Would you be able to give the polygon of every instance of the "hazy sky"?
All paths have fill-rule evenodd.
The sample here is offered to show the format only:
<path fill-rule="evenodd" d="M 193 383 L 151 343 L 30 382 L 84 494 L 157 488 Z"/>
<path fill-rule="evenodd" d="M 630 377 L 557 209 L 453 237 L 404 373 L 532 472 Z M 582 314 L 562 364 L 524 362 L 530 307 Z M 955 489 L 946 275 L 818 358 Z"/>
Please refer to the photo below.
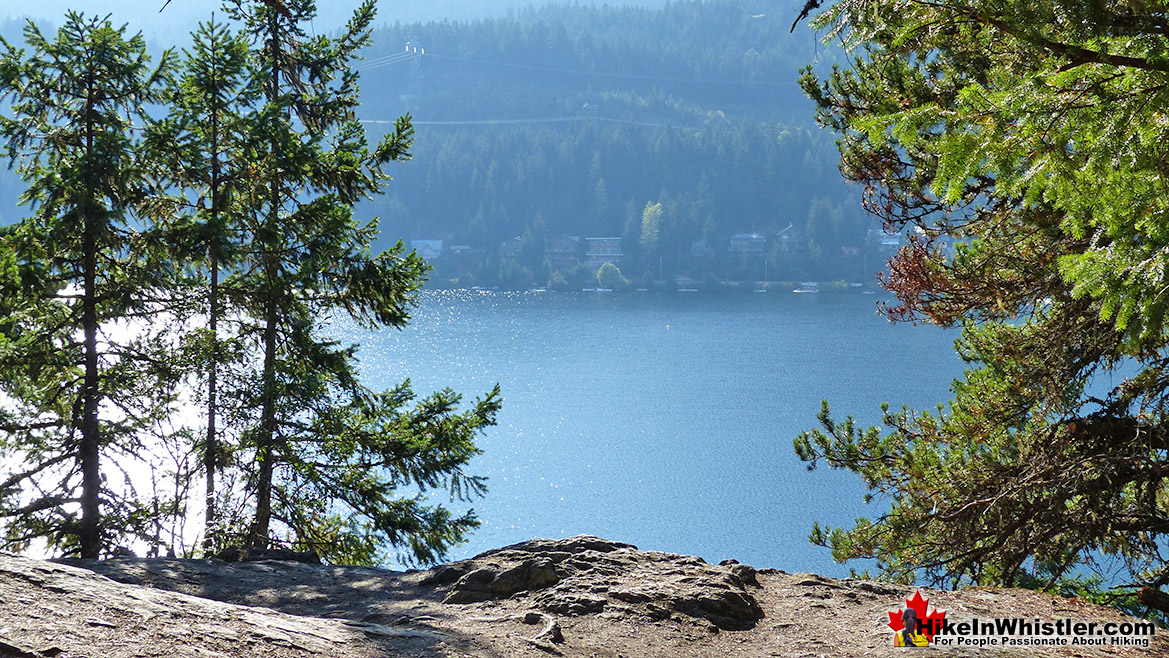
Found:
<path fill-rule="evenodd" d="M 141 31 L 148 37 L 171 43 L 182 42 L 198 21 L 206 19 L 221 6 L 219 0 L 174 0 L 160 13 L 166 0 L 0 0 L 0 17 L 29 17 L 35 20 L 48 20 L 58 24 L 67 10 L 72 9 L 88 14 L 110 13 L 114 22 L 128 24 L 133 31 Z M 549 4 L 548 0 L 433 0 L 422 2 L 415 0 L 378 0 L 378 22 L 408 22 L 450 19 L 463 20 L 502 15 L 511 10 L 535 4 Z M 361 0 L 318 0 L 317 28 L 324 32 L 332 32 L 341 26 Z M 611 5 L 629 4 L 660 7 L 667 0 L 604 0 Z"/>

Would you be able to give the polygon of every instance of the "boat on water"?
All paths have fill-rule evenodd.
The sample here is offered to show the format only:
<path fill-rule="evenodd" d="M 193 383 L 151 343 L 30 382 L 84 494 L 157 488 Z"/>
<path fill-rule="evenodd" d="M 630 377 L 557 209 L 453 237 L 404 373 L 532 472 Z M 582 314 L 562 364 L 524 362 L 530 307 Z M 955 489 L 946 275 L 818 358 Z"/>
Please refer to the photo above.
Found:
<path fill-rule="evenodd" d="M 795 293 L 819 293 L 819 286 L 818 282 L 801 282 L 799 286 L 792 291 Z"/>

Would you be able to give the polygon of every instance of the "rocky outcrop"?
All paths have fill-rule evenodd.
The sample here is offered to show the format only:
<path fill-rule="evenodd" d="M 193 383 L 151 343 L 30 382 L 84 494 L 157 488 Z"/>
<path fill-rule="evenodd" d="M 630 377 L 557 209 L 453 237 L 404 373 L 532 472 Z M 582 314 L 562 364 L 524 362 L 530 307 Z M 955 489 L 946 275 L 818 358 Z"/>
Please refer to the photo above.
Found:
<path fill-rule="evenodd" d="M 747 582 L 755 581 L 753 568 L 735 563 L 713 566 L 696 557 L 637 550 L 635 546 L 591 536 L 580 536 L 562 540 L 533 540 L 482 553 L 470 560 L 445 566 L 422 581 L 426 584 L 446 583 L 456 576 L 445 603 L 467 603 L 527 594 L 538 609 L 566 616 L 603 613 L 639 615 L 651 620 L 663 620 L 679 614 L 711 623 L 714 629 L 746 629 L 763 617 L 763 612 L 749 590 Z"/>
<path fill-rule="evenodd" d="M 695 557 L 639 550 L 628 544 L 583 536 L 519 543 L 427 571 L 401 572 L 270 559 L 243 561 L 116 558 L 104 561 L 44 562 L 0 554 L 0 658 L 375 658 L 540 658 L 551 655 L 572 658 L 734 658 L 900 656 L 886 621 L 917 590 L 901 585 L 760 570 L 729 560 L 715 566 Z M 977 589 L 944 592 L 922 589 L 921 594 L 956 619 L 1007 617 L 1104 621 L 1124 619 L 1118 611 L 1031 591 Z M 1169 641 L 1159 633 L 1145 646 L 1028 647 L 1026 656 L 1141 657 L 1169 654 Z M 943 655 L 985 658 L 1024 655 L 1013 649 L 943 649 Z"/>
<path fill-rule="evenodd" d="M 476 568 L 462 575 L 455 583 L 449 595 L 444 599 L 444 603 L 467 603 L 511 596 L 520 592 L 541 589 L 558 583 L 560 579 L 555 562 L 545 557 L 530 559 L 525 559 L 515 564 L 501 566 L 496 563 Z"/>

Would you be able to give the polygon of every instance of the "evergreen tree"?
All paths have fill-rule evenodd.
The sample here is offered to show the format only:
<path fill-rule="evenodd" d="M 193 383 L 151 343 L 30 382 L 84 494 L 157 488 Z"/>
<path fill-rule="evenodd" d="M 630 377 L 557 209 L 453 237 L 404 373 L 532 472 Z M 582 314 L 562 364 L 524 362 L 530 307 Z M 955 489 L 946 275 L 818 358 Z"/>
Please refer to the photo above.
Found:
<path fill-rule="evenodd" d="M 223 412 L 220 391 L 225 365 L 239 356 L 238 321 L 226 337 L 221 336 L 221 325 L 234 316 L 226 311 L 231 299 L 225 301 L 219 275 L 238 264 L 238 240 L 241 236 L 239 191 L 247 187 L 244 181 L 253 174 L 253 163 L 243 158 L 254 127 L 251 114 L 259 96 L 248 60 L 249 45 L 242 37 L 232 34 L 225 25 L 213 22 L 201 24 L 193 35 L 192 51 L 185 53 L 182 74 L 171 91 L 169 116 L 151 125 L 146 140 L 148 156 L 172 185 L 180 190 L 168 215 L 165 240 L 176 247 L 173 257 L 190 264 L 187 269 L 192 275 L 186 286 L 175 292 L 189 292 L 187 309 L 174 308 L 175 313 L 206 321 L 206 325 L 185 333 L 184 344 L 194 360 L 184 361 L 203 374 L 206 426 L 201 447 L 205 484 L 205 514 L 204 547 L 209 550 L 220 544 L 216 476 L 227 455 L 218 421 Z"/>
<path fill-rule="evenodd" d="M 245 158 L 257 164 L 253 184 L 247 191 L 239 271 L 228 285 L 239 290 L 249 316 L 256 322 L 247 334 L 261 363 L 253 387 L 244 392 L 245 405 L 256 409 L 257 421 L 242 434 L 242 445 L 252 453 L 255 465 L 244 468 L 252 503 L 245 541 L 258 547 L 281 540 L 317 550 L 332 560 L 375 561 L 385 544 L 408 549 L 411 558 L 431 563 L 479 523 L 471 512 L 455 518 L 445 507 L 425 505 L 420 492 L 442 485 L 458 496 L 475 496 L 485 491 L 482 479 L 463 472 L 468 460 L 478 452 L 472 440 L 483 427 L 493 424 L 499 405 L 497 388 L 466 411 L 458 411 L 460 396 L 447 389 L 406 408 L 414 396 L 408 382 L 383 394 L 369 391 L 358 382 L 355 346 L 343 346 L 327 336 L 330 323 L 343 313 L 365 328 L 400 327 L 408 321 L 426 266 L 413 252 L 405 253 L 401 243 L 373 258 L 368 248 L 377 231 L 376 223 L 359 224 L 353 217 L 353 204 L 380 191 L 386 182 L 385 164 L 407 159 L 413 131 L 407 116 L 371 151 L 354 113 L 358 100 L 357 75 L 352 66 L 358 50 L 367 45 L 375 8 L 372 1 L 362 4 L 338 38 L 309 35 L 307 28 L 316 12 L 313 0 L 253 4 L 240 1 L 231 6 L 231 14 L 244 23 L 263 100 L 252 131 L 256 138 Z M 420 491 L 409 498 L 397 490 L 405 486 Z"/>
<path fill-rule="evenodd" d="M 166 285 L 167 264 L 140 229 L 144 221 L 133 212 L 146 198 L 147 180 L 133 140 L 134 127 L 143 121 L 142 105 L 158 100 L 158 88 L 169 67 L 169 54 L 151 71 L 141 35 L 130 38 L 105 20 L 69 13 L 57 35 L 49 39 L 30 23 L 24 31 L 30 54 L 5 41 L 0 64 L 0 93 L 11 102 L 11 117 L 0 117 L 6 151 L 29 186 L 21 201 L 31 206 L 33 215 L 0 234 L 0 300 L 0 443 L 6 472 L 0 484 L 0 512 L 7 521 L 5 544 L 18 549 L 39 537 L 68 553 L 95 558 L 126 534 L 148 535 L 149 513 L 175 507 L 143 504 L 133 497 L 133 484 L 115 485 L 128 460 L 147 447 L 145 432 L 166 413 L 168 384 L 173 378 L 153 331 L 142 321 L 156 310 L 153 292 Z"/>
<path fill-rule="evenodd" d="M 902 302 L 885 310 L 892 318 L 963 327 L 958 351 L 972 367 L 954 386 L 954 399 L 935 413 L 885 412 L 886 431 L 835 421 L 825 405 L 819 430 L 800 436 L 795 449 L 810 462 L 851 469 L 892 502 L 887 512 L 847 529 L 815 529 L 813 540 L 832 547 L 836 558 L 874 557 L 889 577 L 955 584 L 1054 583 L 1076 570 L 1115 560 L 1146 603 L 1169 611 L 1163 588 L 1169 581 L 1164 548 L 1169 532 L 1169 387 L 1165 317 L 1169 246 L 1166 152 L 1169 127 L 1162 115 L 1169 93 L 1163 10 L 1145 4 L 1042 2 L 904 3 L 838 1 L 814 23 L 852 47 L 850 63 L 821 80 L 807 71 L 803 88 L 818 103 L 820 122 L 839 133 L 844 175 L 866 186 L 866 204 L 892 227 L 913 227 L 916 238 L 893 259 L 886 283 Z"/>

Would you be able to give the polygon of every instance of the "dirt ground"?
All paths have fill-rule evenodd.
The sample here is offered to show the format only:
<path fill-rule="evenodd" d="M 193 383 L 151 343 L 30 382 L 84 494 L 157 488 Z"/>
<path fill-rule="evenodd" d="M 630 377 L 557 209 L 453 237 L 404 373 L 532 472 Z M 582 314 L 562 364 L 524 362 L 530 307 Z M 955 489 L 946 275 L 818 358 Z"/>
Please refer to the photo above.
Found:
<path fill-rule="evenodd" d="M 330 657 L 504 658 L 554 655 L 584 658 L 697 657 L 851 657 L 905 655 L 894 647 L 888 612 L 898 610 L 918 590 L 879 582 L 830 579 L 732 564 L 710 565 L 695 557 L 640 551 L 626 544 L 584 536 L 560 540 L 533 540 L 429 571 L 393 572 L 364 567 L 326 566 L 285 561 L 155 560 L 125 558 L 57 564 L 0 554 L 0 655 L 21 658 L 271 657 L 275 658 Z M 955 592 L 920 589 L 933 610 L 944 609 L 950 622 L 1019 617 L 1031 620 L 1126 621 L 1117 611 L 1029 591 L 973 588 Z M 921 651 L 948 656 L 1169 656 L 1169 632 L 1158 628 L 1148 647 L 1095 646 L 958 648 L 934 646 Z"/>

